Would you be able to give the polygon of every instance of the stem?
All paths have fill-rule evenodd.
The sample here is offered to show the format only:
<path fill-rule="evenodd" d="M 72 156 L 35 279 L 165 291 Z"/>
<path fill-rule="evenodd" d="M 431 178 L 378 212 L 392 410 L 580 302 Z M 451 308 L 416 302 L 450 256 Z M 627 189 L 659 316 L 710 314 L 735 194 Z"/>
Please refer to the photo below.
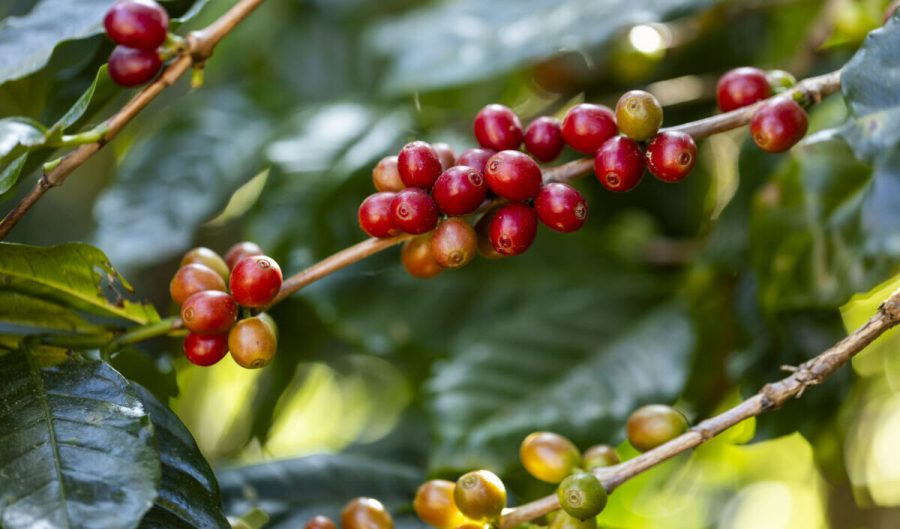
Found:
<path fill-rule="evenodd" d="M 51 143 L 49 146 L 54 147 L 61 147 L 78 146 L 101 141 L 109 131 L 109 127 L 104 123 L 88 131 L 73 135 L 63 135 L 59 141 Z"/>
<path fill-rule="evenodd" d="M 126 105 L 107 122 L 108 131 L 93 142 L 83 144 L 63 157 L 59 163 L 44 174 L 30 191 L 0 222 L 0 241 L 6 236 L 28 211 L 49 189 L 62 185 L 67 177 L 95 154 L 168 87 L 173 85 L 194 63 L 203 63 L 209 58 L 217 44 L 243 20 L 265 0 L 239 0 L 233 7 L 208 27 L 190 34 L 183 52 L 167 66 L 157 80 L 147 86 L 130 100 Z"/>
<path fill-rule="evenodd" d="M 111 341 L 107 343 L 103 349 L 103 354 L 110 354 L 118 351 L 125 347 L 141 342 L 155 338 L 167 335 L 183 327 L 181 319 L 176 316 L 172 316 L 149 325 L 136 327 L 120 335 Z"/>
<path fill-rule="evenodd" d="M 875 315 L 867 322 L 845 338 L 827 350 L 796 368 L 791 375 L 779 381 L 765 385 L 758 393 L 725 412 L 700 422 L 684 434 L 656 448 L 615 466 L 596 469 L 595 473 L 609 493 L 628 480 L 660 464 L 709 440 L 745 420 L 778 408 L 793 398 L 800 398 L 805 390 L 823 382 L 852 358 L 885 332 L 900 324 L 900 288 L 882 303 Z M 501 518 L 500 529 L 509 529 L 560 508 L 556 495 L 551 495 L 516 508 Z"/>

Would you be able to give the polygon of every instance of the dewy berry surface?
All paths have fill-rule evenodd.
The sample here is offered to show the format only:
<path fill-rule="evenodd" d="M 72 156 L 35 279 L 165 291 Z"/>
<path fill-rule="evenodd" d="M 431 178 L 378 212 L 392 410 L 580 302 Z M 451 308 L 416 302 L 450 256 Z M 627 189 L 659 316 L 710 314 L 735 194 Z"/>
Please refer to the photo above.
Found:
<path fill-rule="evenodd" d="M 490 158 L 486 166 L 484 175 L 489 189 L 499 196 L 514 201 L 524 201 L 530 199 L 536 195 L 541 185 L 543 176 L 540 168 L 531 157 L 518 151 L 507 150 L 499 152 Z"/>
<path fill-rule="evenodd" d="M 511 203 L 500 207 L 492 216 L 489 230 L 491 243 L 496 251 L 502 255 L 511 256 L 518 255 L 526 251 L 534 241 L 537 231 L 537 215 L 531 207 L 521 203 Z"/>
<path fill-rule="evenodd" d="M 617 136 L 607 141 L 597 153 L 595 157 L 594 168 L 597 179 L 606 189 L 616 192 L 623 192 L 631 190 L 640 182 L 645 166 L 644 155 L 639 146 L 634 140 L 623 136 Z"/>
<path fill-rule="evenodd" d="M 154 50 L 143 50 L 121 46 L 117 46 L 110 55 L 108 62 L 108 73 L 111 79 L 117 84 L 124 87 L 135 87 L 146 83 L 153 79 L 161 68 L 162 64 L 158 53 Z"/>
<path fill-rule="evenodd" d="M 741 67 L 726 72 L 719 80 L 717 86 L 717 100 L 720 110 L 725 112 L 744 107 L 766 98 L 773 93 L 765 72 L 761 69 L 750 67 Z"/>
<path fill-rule="evenodd" d="M 482 147 L 498 151 L 518 149 L 523 139 L 522 125 L 517 115 L 510 108 L 497 104 L 491 104 L 483 108 L 475 117 L 473 127 L 475 138 Z"/>
<path fill-rule="evenodd" d="M 277 296 L 282 284 L 282 273 L 279 265 L 275 260 L 267 256 L 251 256 L 243 259 L 233 269 L 229 281 L 230 291 L 236 302 L 241 306 L 255 308 L 262 307 L 268 304 Z"/>
<path fill-rule="evenodd" d="M 804 137 L 808 128 L 808 118 L 805 110 L 791 98 L 780 96 L 765 103 L 755 111 L 750 124 L 751 135 L 755 143 L 764 151 L 775 153 L 787 151 Z"/>
<path fill-rule="evenodd" d="M 561 232 L 571 232 L 580 229 L 586 221 L 588 213 L 588 207 L 586 201 L 579 191 L 569 185 L 561 183 L 549 183 L 542 187 L 535 198 L 534 204 L 536 212 L 541 222 L 551 229 Z"/>
<path fill-rule="evenodd" d="M 358 211 L 358 222 L 363 231 L 372 237 L 383 238 L 390 237 L 399 234 L 399 229 L 395 226 L 391 209 L 391 205 L 396 194 L 388 192 L 381 192 L 370 195 L 361 204 Z"/>
<path fill-rule="evenodd" d="M 154 51 L 164 43 L 167 35 L 168 27 L 168 16 L 165 10 L 158 4 L 151 0 L 123 0 L 113 5 L 107 12 L 104 18 L 104 26 L 107 33 L 112 40 L 118 44 L 141 50 Z"/>
<path fill-rule="evenodd" d="M 422 141 L 414 141 L 404 146 L 399 153 L 397 163 L 401 180 L 406 187 L 415 188 L 430 189 L 442 171 L 441 161 L 437 152 L 430 144 Z"/>
<path fill-rule="evenodd" d="M 664 131 L 656 136 L 648 145 L 646 153 L 646 162 L 649 172 L 661 181 L 673 183 L 683 180 L 690 172 L 696 163 L 697 147 L 692 137 L 686 133 L 674 131 Z"/>
<path fill-rule="evenodd" d="M 609 108 L 601 105 L 584 103 L 572 107 L 564 117 L 562 125 L 562 134 L 567 144 L 576 150 L 584 154 L 592 155 L 609 139 L 618 133 L 615 116 Z"/>
<path fill-rule="evenodd" d="M 525 132 L 524 141 L 526 149 L 538 160 L 542 162 L 551 162 L 559 156 L 565 146 L 565 141 L 562 135 L 561 123 L 558 119 L 546 116 L 538 118 L 529 124 Z"/>
<path fill-rule="evenodd" d="M 433 190 L 433 197 L 442 213 L 452 216 L 468 214 L 478 208 L 487 196 L 488 188 L 483 175 L 480 171 L 466 166 L 455 166 L 444 171 L 435 183 Z"/>
<path fill-rule="evenodd" d="M 397 193 L 391 203 L 391 217 L 395 226 L 402 231 L 411 234 L 423 234 L 433 229 L 437 224 L 439 213 L 438 208 L 433 198 L 425 191 L 415 188 L 410 188 Z"/>

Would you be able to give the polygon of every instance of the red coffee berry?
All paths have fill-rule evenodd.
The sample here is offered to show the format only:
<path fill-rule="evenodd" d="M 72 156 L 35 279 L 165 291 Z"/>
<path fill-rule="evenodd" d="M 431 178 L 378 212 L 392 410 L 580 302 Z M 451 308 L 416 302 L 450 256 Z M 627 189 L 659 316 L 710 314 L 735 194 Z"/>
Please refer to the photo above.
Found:
<path fill-rule="evenodd" d="M 674 131 L 664 131 L 659 134 L 649 143 L 645 155 L 647 168 L 657 179 L 670 183 L 678 182 L 685 178 L 693 168 L 696 162 L 697 152 L 697 147 L 692 137 L 686 133 Z"/>
<path fill-rule="evenodd" d="M 396 192 L 405 188 L 398 169 L 398 156 L 387 156 L 380 160 L 373 169 L 372 174 L 373 185 L 378 192 Z"/>
<path fill-rule="evenodd" d="M 441 142 L 432 143 L 432 146 L 437 154 L 441 164 L 442 170 L 445 171 L 456 164 L 456 155 L 452 148 L 449 144 Z"/>
<path fill-rule="evenodd" d="M 183 304 L 190 296 L 198 292 L 210 290 L 226 291 L 226 284 L 222 277 L 212 269 L 204 265 L 198 264 L 190 264 L 180 267 L 170 282 L 169 289 L 173 301 L 179 305 Z"/>
<path fill-rule="evenodd" d="M 195 333 L 207 335 L 221 334 L 227 332 L 236 321 L 238 310 L 237 304 L 232 296 L 224 292 L 218 291 L 202 291 L 193 295 L 184 302 L 181 309 L 181 317 L 185 327 Z"/>
<path fill-rule="evenodd" d="M 246 257 L 259 255 L 263 255 L 264 253 L 261 247 L 256 243 L 248 241 L 244 241 L 232 245 L 225 254 L 225 261 L 230 271 L 242 260 Z"/>
<path fill-rule="evenodd" d="M 750 67 L 741 67 L 726 72 L 719 80 L 717 86 L 717 102 L 721 111 L 726 112 L 747 106 L 770 96 L 772 91 L 765 72 L 761 69 Z"/>
<path fill-rule="evenodd" d="M 592 155 L 609 139 L 616 135 L 618 131 L 616 125 L 615 116 L 611 109 L 604 106 L 584 103 L 572 107 L 565 116 L 562 123 L 562 135 L 566 142 L 574 149 L 582 153 Z"/>
<path fill-rule="evenodd" d="M 398 192 L 391 203 L 391 216 L 394 226 L 407 233 L 414 234 L 421 234 L 430 231 L 436 226 L 439 214 L 434 199 L 426 192 L 417 188 L 411 188 Z"/>
<path fill-rule="evenodd" d="M 124 87 L 132 87 L 144 84 L 154 78 L 159 71 L 162 65 L 159 55 L 156 51 L 143 50 L 121 46 L 117 46 L 110 55 L 108 62 L 108 73 L 112 80 L 117 84 Z"/>
<path fill-rule="evenodd" d="M 785 97 L 779 97 L 765 103 L 755 111 L 750 124 L 750 129 L 754 142 L 762 149 L 767 152 L 776 153 L 787 151 L 804 137 L 808 128 L 808 118 L 804 109 L 792 99 Z"/>
<path fill-rule="evenodd" d="M 475 138 L 482 147 L 498 151 L 518 149 L 522 142 L 523 137 L 522 128 L 519 118 L 512 110 L 505 106 L 497 104 L 491 104 L 484 107 L 475 117 L 473 125 Z"/>
<path fill-rule="evenodd" d="M 118 44 L 142 50 L 154 51 L 165 42 L 168 29 L 168 16 L 165 10 L 158 4 L 151 0 L 123 0 L 113 5 L 107 12 L 104 19 L 104 26 L 107 33 L 112 40 Z"/>
<path fill-rule="evenodd" d="M 436 229 L 431 243 L 432 253 L 437 263 L 444 268 L 453 269 L 463 267 L 474 259 L 477 251 L 478 237 L 470 224 L 461 218 L 453 217 L 447 219 Z"/>
<path fill-rule="evenodd" d="M 442 173 L 435 183 L 432 193 L 434 200 L 442 213 L 452 216 L 465 215 L 477 209 L 486 198 L 488 189 L 485 179 L 480 171 L 466 166 L 454 166 Z"/>
<path fill-rule="evenodd" d="M 561 183 L 550 183 L 543 186 L 535 198 L 534 207 L 539 219 L 548 227 L 560 232 L 571 232 L 580 229 L 586 221 L 588 210 L 587 203 L 579 191 L 569 185 Z"/>
<path fill-rule="evenodd" d="M 491 243 L 498 253 L 509 256 L 521 254 L 529 248 L 535 239 L 537 231 L 537 215 L 531 207 L 521 203 L 510 203 L 499 208 L 491 220 L 490 229 L 490 235 Z"/>
<path fill-rule="evenodd" d="M 493 209 L 481 216 L 475 225 L 475 229 L 478 240 L 478 251 L 481 256 L 485 258 L 494 260 L 506 257 L 495 249 L 491 240 L 490 232 L 492 220 L 501 206 Z"/>
<path fill-rule="evenodd" d="M 489 189 L 499 196 L 514 201 L 525 201 L 536 195 L 542 183 L 542 173 L 536 162 L 529 156 L 518 151 L 507 150 L 499 152 L 489 159 L 484 174 Z"/>
<path fill-rule="evenodd" d="M 543 162 L 549 162 L 557 158 L 562 151 L 565 145 L 565 141 L 562 135 L 561 123 L 558 119 L 550 117 L 541 117 L 530 123 L 525 132 L 524 141 L 526 149 L 537 159 Z"/>
<path fill-rule="evenodd" d="M 404 146 L 398 156 L 398 168 L 401 179 L 406 187 L 416 187 L 424 189 L 430 189 L 442 171 L 441 164 L 438 154 L 430 144 L 422 141 L 414 141 Z"/>
<path fill-rule="evenodd" d="M 233 269 L 229 281 L 229 285 L 232 296 L 238 304 L 245 307 L 258 308 L 266 305 L 276 297 L 282 285 L 282 273 L 279 265 L 275 260 L 267 256 L 252 256 L 243 259 Z"/>
<path fill-rule="evenodd" d="M 441 273 L 444 269 L 435 259 L 432 252 L 431 243 L 434 234 L 429 233 L 409 240 L 403 247 L 401 251 L 401 260 L 404 267 L 409 274 L 414 277 L 424 279 L 433 277 Z"/>
<path fill-rule="evenodd" d="M 189 333 L 185 339 L 183 345 L 183 350 L 186 357 L 191 363 L 200 366 L 210 366 L 220 361 L 228 352 L 228 334 L 204 335 L 193 333 Z"/>
<path fill-rule="evenodd" d="M 492 156 L 497 152 L 490 149 L 474 148 L 462 152 L 457 161 L 457 165 L 471 167 L 483 173 L 488 160 Z"/>
<path fill-rule="evenodd" d="M 399 230 L 394 224 L 393 217 L 391 213 L 391 204 L 396 195 L 395 193 L 385 192 L 380 192 L 371 195 L 364 200 L 360 206 L 358 212 L 358 221 L 361 228 L 369 235 L 373 237 L 382 238 L 390 237 L 398 234 Z"/>
<path fill-rule="evenodd" d="M 639 146 L 635 141 L 623 136 L 617 136 L 607 141 L 596 154 L 594 165 L 596 177 L 604 187 L 611 191 L 618 192 L 624 192 L 633 189 L 640 181 L 645 167 L 644 156 Z"/>

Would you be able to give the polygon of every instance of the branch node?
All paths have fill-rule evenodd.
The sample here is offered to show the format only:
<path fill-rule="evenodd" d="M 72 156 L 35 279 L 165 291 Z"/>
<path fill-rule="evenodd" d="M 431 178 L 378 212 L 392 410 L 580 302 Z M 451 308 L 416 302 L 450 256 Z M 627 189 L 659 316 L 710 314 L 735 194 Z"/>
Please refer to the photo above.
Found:
<path fill-rule="evenodd" d="M 879 312 L 886 317 L 891 325 L 895 325 L 900 323 L 900 289 L 891 295 L 892 296 L 882 303 L 879 308 Z"/>

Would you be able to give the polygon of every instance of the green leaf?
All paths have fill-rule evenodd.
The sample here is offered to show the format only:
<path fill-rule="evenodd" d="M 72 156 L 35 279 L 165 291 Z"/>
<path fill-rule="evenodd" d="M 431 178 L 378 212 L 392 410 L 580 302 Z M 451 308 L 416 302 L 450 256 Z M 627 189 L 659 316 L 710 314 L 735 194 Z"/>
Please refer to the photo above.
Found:
<path fill-rule="evenodd" d="M 226 511 L 232 515 L 238 515 L 258 506 L 272 518 L 266 529 L 291 529 L 302 526 L 310 517 L 321 514 L 337 519 L 342 506 L 354 497 L 365 496 L 380 499 L 392 513 L 398 528 L 422 527 L 422 523 L 409 513 L 398 513 L 398 508 L 407 508 L 418 486 L 424 479 L 424 473 L 419 469 L 358 455 L 339 454 L 335 455 L 318 455 L 222 470 L 219 475 Z"/>
<path fill-rule="evenodd" d="M 220 491 L 213 471 L 203 457 L 190 433 L 174 413 L 156 399 L 150 391 L 136 384 L 131 385 L 141 399 L 153 425 L 162 468 L 162 475 L 158 495 L 153 506 L 141 520 L 140 528 L 145 529 L 231 529 L 222 512 Z"/>
<path fill-rule="evenodd" d="M 108 331 L 104 328 L 88 321 L 79 314 L 67 308 L 55 303 L 16 292 L 0 291 L 0 333 L 20 335 L 49 334 L 109 335 Z"/>
<path fill-rule="evenodd" d="M 368 37 L 374 46 L 391 59 L 391 65 L 384 77 L 386 90 L 392 92 L 407 92 L 447 87 L 501 75 L 517 67 L 556 55 L 562 50 L 583 50 L 600 45 L 619 35 L 621 30 L 635 24 L 661 21 L 672 16 L 715 4 L 717 0 L 615 0 L 600 2 L 593 0 L 504 0 L 488 2 L 477 0 L 460 0 L 430 5 L 376 26 Z"/>
<path fill-rule="evenodd" d="M 17 183 L 19 175 L 26 162 L 29 151 L 43 144 L 46 130 L 41 124 L 26 118 L 14 117 L 0 120 L 0 195 L 7 192 Z"/>
<path fill-rule="evenodd" d="M 67 131 L 70 127 L 78 122 L 88 111 L 91 107 L 96 94 L 100 94 L 99 99 L 104 102 L 108 100 L 116 89 L 108 74 L 108 66 L 104 64 L 98 71 L 92 83 L 65 114 L 64 114 L 52 128 L 62 131 Z"/>
<path fill-rule="evenodd" d="M 70 361 L 42 369 L 30 353 L 20 350 L 2 355 L 3 368 L 0 372 L 0 432 L 4 438 L 0 446 L 0 465 L 3 469 L 3 487 L 0 493 L 0 523 L 7 529 L 61 528 L 72 529 L 127 529 L 135 527 L 152 504 L 160 477 L 159 457 L 152 441 L 153 431 L 142 403 L 127 381 L 105 363 Z"/>
<path fill-rule="evenodd" d="M 161 125 L 138 139 L 119 170 L 117 181 L 102 194 L 95 206 L 95 215 L 98 225 L 94 238 L 98 246 L 107 249 L 112 260 L 124 268 L 158 262 L 189 249 L 199 225 L 215 216 L 226 204 L 233 191 L 259 172 L 262 167 L 262 148 L 269 134 L 269 124 L 249 101 L 233 92 L 213 92 L 203 91 L 181 101 L 160 117 Z"/>
<path fill-rule="evenodd" d="M 105 255 L 98 249 L 82 243 L 73 243 L 51 247 L 34 247 L 20 244 L 4 243 L 0 245 L 0 281 L 5 289 L 43 298 L 91 313 L 120 318 L 143 324 L 158 321 L 159 317 L 153 306 L 148 303 L 128 299 L 132 293 L 131 287 L 113 267 Z"/>

